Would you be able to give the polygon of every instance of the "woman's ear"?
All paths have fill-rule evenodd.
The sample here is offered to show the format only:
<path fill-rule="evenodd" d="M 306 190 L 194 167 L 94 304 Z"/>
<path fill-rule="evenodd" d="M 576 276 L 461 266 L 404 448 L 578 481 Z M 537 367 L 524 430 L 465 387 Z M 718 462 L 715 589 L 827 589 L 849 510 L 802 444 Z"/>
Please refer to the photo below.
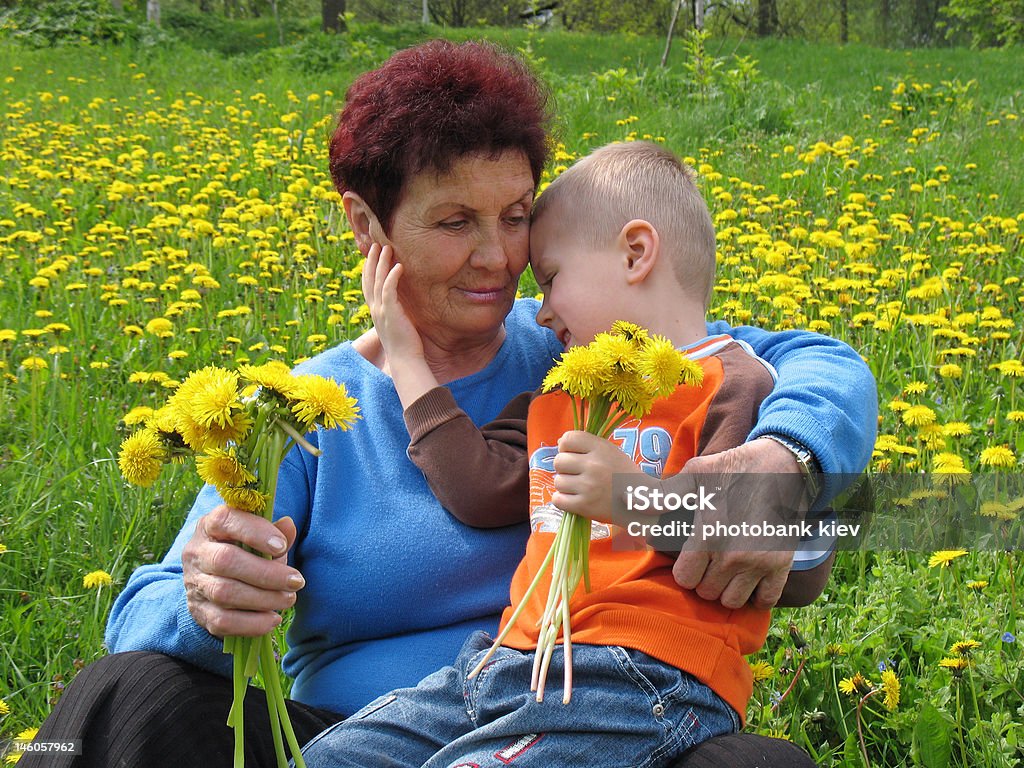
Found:
<path fill-rule="evenodd" d="M 657 230 L 647 220 L 633 219 L 626 223 L 620 231 L 619 242 L 622 249 L 627 283 L 633 285 L 641 283 L 645 280 L 654 268 L 660 253 L 660 240 Z"/>
<path fill-rule="evenodd" d="M 363 198 L 356 193 L 347 190 L 342 197 L 342 203 L 351 228 L 353 232 L 356 246 L 365 257 L 374 242 L 386 243 L 387 239 L 376 215 Z"/>

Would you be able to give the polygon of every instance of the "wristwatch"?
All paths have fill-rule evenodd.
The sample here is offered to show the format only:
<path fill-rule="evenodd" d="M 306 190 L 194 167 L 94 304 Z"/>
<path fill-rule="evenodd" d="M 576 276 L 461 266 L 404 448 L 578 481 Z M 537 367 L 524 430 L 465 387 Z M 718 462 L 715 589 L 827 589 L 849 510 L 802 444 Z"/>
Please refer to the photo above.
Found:
<path fill-rule="evenodd" d="M 820 467 L 816 458 L 810 449 L 795 439 L 779 434 L 770 433 L 761 435 L 758 437 L 770 439 L 788 449 L 793 455 L 796 460 L 805 485 L 805 491 L 808 497 L 809 506 L 813 506 L 821 490 Z"/>

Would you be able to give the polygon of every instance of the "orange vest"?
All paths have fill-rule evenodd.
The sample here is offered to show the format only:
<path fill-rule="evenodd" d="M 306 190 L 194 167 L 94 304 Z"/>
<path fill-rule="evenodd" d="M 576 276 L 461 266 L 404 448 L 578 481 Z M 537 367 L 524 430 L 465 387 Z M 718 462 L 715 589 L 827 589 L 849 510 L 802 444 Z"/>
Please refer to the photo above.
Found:
<path fill-rule="evenodd" d="M 748 606 L 733 610 L 678 587 L 671 573 L 673 560 L 638 541 L 632 550 L 624 531 L 593 522 L 589 558 L 591 590 L 587 593 L 582 582 L 570 602 L 573 643 L 615 645 L 638 650 L 695 676 L 718 693 L 743 719 L 752 690 L 752 675 L 744 657 L 758 650 L 764 644 L 771 613 Z M 705 373 L 701 387 L 679 387 L 674 394 L 657 402 L 649 415 L 626 422 L 612 437 L 644 470 L 662 477 L 677 474 L 702 444 L 702 432 L 728 369 L 720 356 L 699 359 Z M 558 391 L 537 396 L 530 405 L 527 426 L 530 465 L 531 529 L 526 554 L 515 573 L 511 587 L 512 606 L 518 605 L 550 548 L 562 512 L 550 503 L 554 488 L 552 463 L 560 435 L 573 428 L 571 398 Z M 537 647 L 537 629 L 547 596 L 549 579 L 543 580 L 503 644 L 524 651 Z M 512 613 L 510 606 L 501 620 L 503 629 Z M 747 413 L 756 413 L 756 401 Z"/>

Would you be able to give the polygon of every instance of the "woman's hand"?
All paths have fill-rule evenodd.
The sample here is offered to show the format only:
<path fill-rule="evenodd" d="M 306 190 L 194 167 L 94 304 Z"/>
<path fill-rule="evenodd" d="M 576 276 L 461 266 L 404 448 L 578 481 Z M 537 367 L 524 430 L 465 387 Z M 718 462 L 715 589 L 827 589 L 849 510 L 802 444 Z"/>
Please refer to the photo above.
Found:
<path fill-rule="evenodd" d="M 362 272 L 362 288 L 385 358 L 384 371 L 392 377 L 403 408 L 407 407 L 439 384 L 426 360 L 422 340 L 416 327 L 402 305 L 398 293 L 398 286 L 403 273 L 402 265 L 394 262 L 392 246 L 375 243 L 369 249 Z"/>
<path fill-rule="evenodd" d="M 257 515 L 220 505 L 198 521 L 195 532 L 182 551 L 182 567 L 188 607 L 195 621 L 214 636 L 262 636 L 280 624 L 282 611 L 292 606 L 296 599 L 296 592 L 306 584 L 300 573 L 286 563 L 288 551 L 297 537 L 294 522 L 288 517 L 272 523 Z M 268 560 L 237 545 L 242 544 L 273 557 Z"/>
<path fill-rule="evenodd" d="M 738 608 L 748 603 L 760 609 L 769 609 L 778 603 L 789 578 L 797 539 L 771 539 L 769 551 L 753 551 L 741 542 L 730 546 L 729 541 L 698 537 L 699 541 L 685 544 L 673 568 L 674 578 L 680 586 L 693 590 L 704 599 L 717 601 L 727 608 Z M 775 521 L 779 510 L 789 513 L 802 504 L 801 512 L 806 511 L 806 498 L 801 503 L 803 483 L 796 460 L 788 450 L 772 440 L 758 439 L 721 453 L 692 458 L 679 474 L 668 479 L 672 484 L 689 482 L 700 485 L 700 477 L 738 478 L 746 490 L 735 497 L 757 501 L 740 512 L 742 519 L 757 523 L 761 515 Z M 728 512 L 720 503 L 717 511 L 698 511 L 694 522 L 699 528 L 720 518 L 729 523 Z M 729 494 L 720 494 L 720 499 L 727 499 Z"/>

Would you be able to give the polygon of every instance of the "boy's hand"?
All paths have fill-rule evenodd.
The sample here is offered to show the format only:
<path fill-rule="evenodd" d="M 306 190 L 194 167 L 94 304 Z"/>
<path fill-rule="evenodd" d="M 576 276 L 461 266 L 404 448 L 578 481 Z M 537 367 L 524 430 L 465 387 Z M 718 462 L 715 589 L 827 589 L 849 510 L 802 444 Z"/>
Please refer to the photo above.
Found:
<path fill-rule="evenodd" d="M 367 254 L 362 271 L 362 289 L 377 335 L 389 360 L 423 356 L 423 346 L 418 331 L 405 311 L 398 296 L 398 287 L 403 271 L 403 266 L 395 262 L 392 246 L 374 243 Z"/>
<path fill-rule="evenodd" d="M 403 273 L 403 266 L 395 262 L 392 246 L 374 243 L 368 252 L 362 271 L 362 290 L 385 356 L 385 372 L 392 377 L 403 408 L 407 408 L 420 397 L 438 385 L 437 380 L 426 361 L 422 340 L 417 329 L 402 305 L 398 293 L 398 286 Z"/>
<path fill-rule="evenodd" d="M 552 503 L 562 510 L 605 523 L 615 523 L 612 476 L 616 474 L 643 474 L 639 467 L 626 455 L 616 443 L 584 431 L 568 431 L 558 441 L 559 452 L 554 459 L 555 476 L 554 481 L 556 491 L 552 498 Z"/>

